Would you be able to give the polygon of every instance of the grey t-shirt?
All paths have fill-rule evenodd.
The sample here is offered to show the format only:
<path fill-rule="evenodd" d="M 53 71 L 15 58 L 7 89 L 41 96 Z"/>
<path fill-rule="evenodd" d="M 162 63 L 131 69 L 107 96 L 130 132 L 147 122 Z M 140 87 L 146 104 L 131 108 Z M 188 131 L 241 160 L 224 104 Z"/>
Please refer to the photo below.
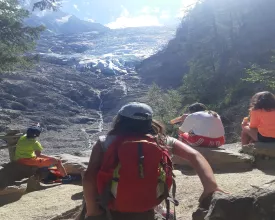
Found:
<path fill-rule="evenodd" d="M 116 138 L 116 135 L 108 135 L 106 136 L 100 136 L 99 139 L 100 142 L 102 147 L 103 151 L 106 152 L 108 148 L 111 144 Z M 172 155 L 172 150 L 174 146 L 174 143 L 178 140 L 172 137 L 168 136 L 166 138 L 166 145 L 170 148 L 168 149 L 171 155 Z"/>

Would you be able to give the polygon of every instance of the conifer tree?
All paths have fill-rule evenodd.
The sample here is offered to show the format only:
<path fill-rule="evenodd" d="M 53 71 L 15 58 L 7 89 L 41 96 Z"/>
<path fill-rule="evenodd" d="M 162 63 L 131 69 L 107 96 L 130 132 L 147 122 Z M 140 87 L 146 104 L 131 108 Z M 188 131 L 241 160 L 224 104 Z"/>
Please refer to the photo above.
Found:
<path fill-rule="evenodd" d="M 34 57 L 26 53 L 34 48 L 36 39 L 37 40 L 41 32 L 45 28 L 42 26 L 36 27 L 32 27 L 24 25 L 24 19 L 29 16 L 29 11 L 21 7 L 18 0 L 0 0 L 0 71 L 2 72 L 14 69 L 14 68 L 18 67 L 22 68 L 27 66 L 33 61 Z"/>

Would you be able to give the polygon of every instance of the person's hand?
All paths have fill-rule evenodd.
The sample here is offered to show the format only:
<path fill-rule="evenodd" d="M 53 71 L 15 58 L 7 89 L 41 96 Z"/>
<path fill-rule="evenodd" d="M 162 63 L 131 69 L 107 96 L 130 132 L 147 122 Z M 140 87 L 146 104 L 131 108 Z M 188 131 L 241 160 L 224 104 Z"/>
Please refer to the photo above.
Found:
<path fill-rule="evenodd" d="M 242 127 L 243 128 L 250 125 L 249 118 L 247 117 L 246 116 L 243 120 L 241 125 Z"/>
<path fill-rule="evenodd" d="M 205 199 L 210 196 L 212 197 L 212 195 L 216 192 L 221 192 L 225 194 L 229 194 L 229 193 L 222 190 L 218 187 L 211 189 L 205 189 L 199 199 L 199 202 L 201 202 Z"/>
<path fill-rule="evenodd" d="M 181 122 L 185 122 L 183 121 L 187 118 L 188 114 L 183 114 L 181 117 Z"/>
<path fill-rule="evenodd" d="M 250 123 L 248 122 L 244 122 L 241 124 L 242 128 L 243 128 L 250 125 Z"/>

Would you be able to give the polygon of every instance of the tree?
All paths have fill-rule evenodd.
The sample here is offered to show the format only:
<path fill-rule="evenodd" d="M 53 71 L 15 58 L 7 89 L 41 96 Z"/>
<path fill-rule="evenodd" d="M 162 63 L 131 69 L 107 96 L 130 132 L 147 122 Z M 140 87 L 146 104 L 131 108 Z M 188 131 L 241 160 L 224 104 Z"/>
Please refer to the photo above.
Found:
<path fill-rule="evenodd" d="M 242 82 L 249 86 L 250 84 L 241 80 L 246 77 L 247 72 L 250 76 L 246 81 L 260 83 L 269 87 L 273 87 L 274 74 L 275 65 L 270 62 L 262 59 L 274 48 L 275 42 L 274 36 L 275 32 L 274 24 L 275 16 L 273 9 L 275 6 L 275 1 L 269 0 L 248 0 L 244 1 L 230 0 L 218 1 L 220 0 L 205 0 L 196 5 L 183 19 L 181 24 L 177 31 L 176 37 L 172 42 L 181 53 L 175 51 L 174 54 L 180 54 L 181 61 L 189 67 L 182 72 L 183 78 L 183 84 L 181 88 L 182 94 L 190 94 L 189 100 L 191 99 L 208 104 L 213 104 L 222 103 L 231 91 L 238 91 L 238 87 L 243 89 Z M 171 42 L 167 49 L 167 54 L 172 47 Z M 172 61 L 180 58 L 172 57 Z M 251 63 L 256 64 L 250 69 Z"/>
<path fill-rule="evenodd" d="M 62 2 L 62 0 L 43 0 L 39 1 L 35 0 L 31 0 L 29 3 L 31 6 L 32 4 L 32 10 L 38 9 L 39 10 L 43 10 L 47 9 L 52 10 L 57 10 L 60 6 Z"/>
<path fill-rule="evenodd" d="M 182 105 L 187 105 L 197 101 L 206 104 L 209 108 L 218 112 L 225 118 L 230 118 L 225 123 L 225 127 L 231 131 L 235 130 L 231 127 L 234 123 L 239 125 L 241 118 L 247 114 L 249 99 L 255 92 L 266 90 L 275 91 L 275 62 L 270 58 L 275 56 L 275 25 L 274 27 L 275 15 L 274 11 L 275 5 L 275 0 L 202 0 L 186 13 L 179 26 L 175 36 L 162 51 L 158 52 L 155 56 L 143 61 L 143 67 L 139 68 L 146 73 L 156 72 L 160 84 L 168 87 L 168 82 L 179 81 L 181 76 L 183 82 L 177 93 L 181 94 Z M 152 98 L 152 103 L 157 104 L 160 108 L 160 113 L 166 112 L 168 108 L 160 106 L 165 105 L 161 96 L 157 103 Z M 176 113 L 179 109 L 171 105 L 169 110 Z M 155 89 L 155 97 L 160 92 Z M 173 84 L 177 86 L 178 82 Z M 229 136 L 226 140 L 230 140 Z"/>
<path fill-rule="evenodd" d="M 29 12 L 21 7 L 18 0 L 7 0 L 3 1 L 0 1 L 0 72 L 11 70 L 18 66 L 25 67 L 29 65 L 33 61 L 35 57 L 31 56 L 32 55 L 26 53 L 34 48 L 35 42 L 39 37 L 40 33 L 44 30 L 44 26 L 34 27 L 25 26 L 23 22 L 25 18 L 29 16 Z"/>
<path fill-rule="evenodd" d="M 169 90 L 165 92 L 160 87 L 155 84 L 154 85 L 150 87 L 147 97 L 149 105 L 153 108 L 154 112 L 154 118 L 159 121 L 163 123 L 166 127 L 168 133 L 172 135 L 176 133 L 172 126 L 169 123 L 169 121 L 176 117 L 180 116 L 180 110 L 182 109 L 181 98 L 180 94 L 175 90 Z"/>
<path fill-rule="evenodd" d="M 270 69 L 264 68 L 256 64 L 254 64 L 250 67 L 252 68 L 247 69 L 246 72 L 248 75 L 248 77 L 243 81 L 246 81 L 254 83 L 260 83 L 270 88 L 271 89 L 275 89 L 275 69 L 269 68 Z"/>

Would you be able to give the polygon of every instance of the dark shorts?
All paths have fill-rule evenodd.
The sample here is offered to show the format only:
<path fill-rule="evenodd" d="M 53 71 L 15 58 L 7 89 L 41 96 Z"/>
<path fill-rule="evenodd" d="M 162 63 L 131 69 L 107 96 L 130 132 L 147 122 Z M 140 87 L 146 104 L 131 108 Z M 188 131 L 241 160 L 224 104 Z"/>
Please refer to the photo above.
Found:
<path fill-rule="evenodd" d="M 263 136 L 258 132 L 258 141 L 261 142 L 275 142 L 275 138 L 271 137 L 267 137 Z"/>
<path fill-rule="evenodd" d="M 152 210 L 142 213 L 126 213 L 112 212 L 111 210 L 112 219 L 115 220 L 153 220 L 155 219 L 154 210 Z"/>

